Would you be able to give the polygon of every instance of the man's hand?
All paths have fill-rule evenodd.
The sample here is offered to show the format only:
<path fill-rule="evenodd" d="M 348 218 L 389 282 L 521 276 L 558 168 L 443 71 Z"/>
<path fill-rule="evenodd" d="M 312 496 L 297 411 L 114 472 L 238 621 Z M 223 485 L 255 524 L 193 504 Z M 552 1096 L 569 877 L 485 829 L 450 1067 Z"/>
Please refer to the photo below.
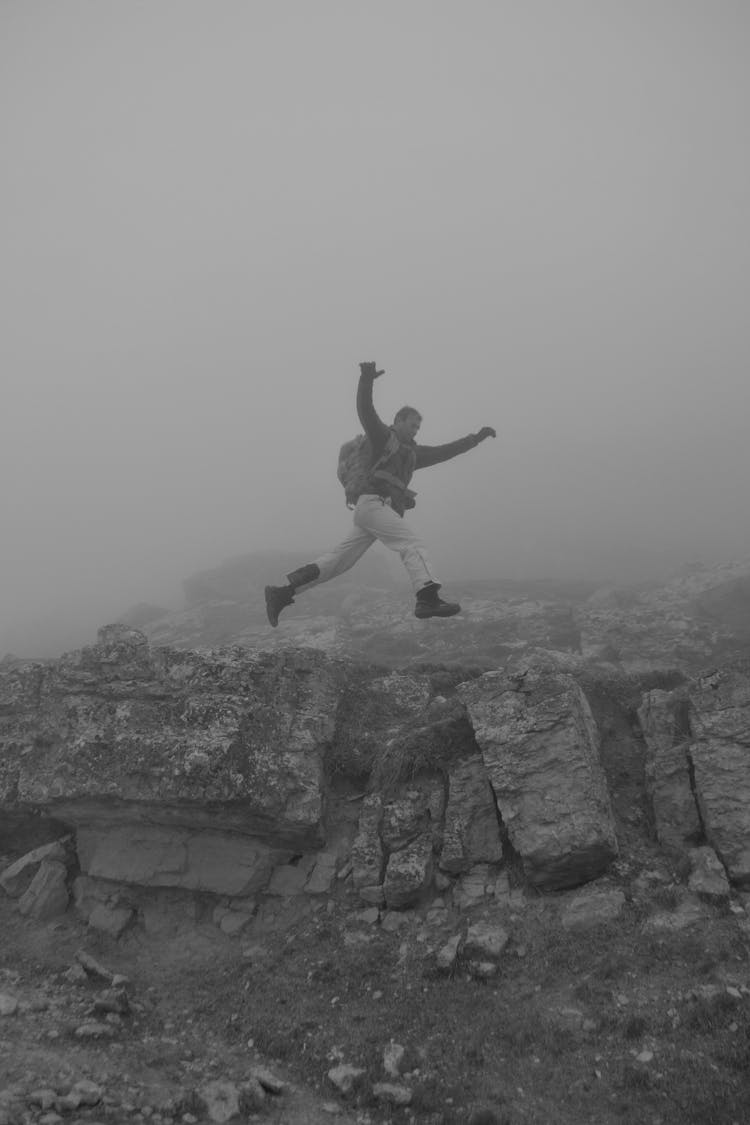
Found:
<path fill-rule="evenodd" d="M 490 427 L 484 427 L 476 434 L 478 442 L 482 441 L 489 437 L 496 438 L 496 432 L 494 428 Z"/>
<path fill-rule="evenodd" d="M 374 379 L 384 374 L 384 370 L 376 371 L 376 362 L 369 362 L 359 363 L 361 376 Z"/>

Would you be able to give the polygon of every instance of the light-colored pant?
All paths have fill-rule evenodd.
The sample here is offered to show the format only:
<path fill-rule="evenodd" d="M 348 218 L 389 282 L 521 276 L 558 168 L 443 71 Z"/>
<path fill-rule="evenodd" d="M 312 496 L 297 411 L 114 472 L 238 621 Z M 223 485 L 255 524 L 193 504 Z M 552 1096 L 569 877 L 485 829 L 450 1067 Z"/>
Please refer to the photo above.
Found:
<path fill-rule="evenodd" d="M 330 552 L 314 560 L 320 571 L 320 577 L 298 589 L 305 590 L 328 581 L 350 569 L 377 539 L 399 555 L 407 571 L 415 592 L 426 585 L 438 582 L 422 541 L 403 519 L 392 509 L 390 502 L 377 495 L 365 494 L 359 498 L 354 511 L 352 532 Z"/>

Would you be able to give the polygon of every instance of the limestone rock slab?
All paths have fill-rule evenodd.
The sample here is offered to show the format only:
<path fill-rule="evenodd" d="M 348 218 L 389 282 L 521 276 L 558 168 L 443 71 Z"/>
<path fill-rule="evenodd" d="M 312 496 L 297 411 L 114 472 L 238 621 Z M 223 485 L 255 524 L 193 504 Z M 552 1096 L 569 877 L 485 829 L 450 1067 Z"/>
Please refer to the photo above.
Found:
<path fill-rule="evenodd" d="M 602 874 L 617 854 L 617 841 L 606 782 L 599 759 L 599 737 L 591 711 L 583 692 L 572 677 L 547 667 L 531 665 L 510 676 L 494 671 L 458 688 L 468 713 L 511 845 L 520 856 L 527 878 L 537 886 L 550 889 L 575 886 Z"/>
<path fill-rule="evenodd" d="M 426 833 L 401 850 L 391 853 L 388 860 L 384 883 L 385 900 L 389 908 L 402 909 L 414 905 L 432 882 L 433 866 L 433 852 L 432 839 L 430 833 Z"/>
<path fill-rule="evenodd" d="M 626 905 L 625 894 L 618 888 L 601 888 L 594 886 L 583 890 L 572 896 L 563 906 L 561 912 L 561 925 L 565 931 L 584 931 L 598 925 L 615 921 L 622 913 Z"/>
<path fill-rule="evenodd" d="M 690 755 L 693 766 L 696 792 L 707 841 L 718 855 L 727 871 L 731 882 L 740 887 L 750 887 L 750 746 L 711 739 L 691 746 Z"/>
<path fill-rule="evenodd" d="M 4 869 L 0 875 L 0 886 L 10 897 L 19 897 L 29 885 L 42 863 L 46 860 L 53 860 L 66 865 L 70 857 L 69 852 L 66 846 L 71 838 L 66 838 L 42 845 L 25 854 Z"/>
<path fill-rule="evenodd" d="M 352 876 L 354 887 L 361 891 L 362 888 L 382 885 L 385 865 L 385 855 L 380 835 L 380 827 L 383 811 L 381 798 L 376 794 L 370 794 L 364 799 L 360 812 L 358 828 L 351 850 Z"/>
<path fill-rule="evenodd" d="M 697 678 L 688 688 L 690 707 L 689 721 L 692 740 L 702 742 L 712 739 L 750 746 L 750 661 L 736 661 L 706 675 Z"/>
<path fill-rule="evenodd" d="M 426 832 L 432 833 L 434 839 L 443 820 L 445 801 L 443 785 L 438 779 L 426 777 L 416 780 L 408 786 L 402 786 L 395 794 L 384 801 L 380 832 L 383 845 L 390 851 L 399 849 Z"/>
<path fill-rule="evenodd" d="M 498 903 L 507 899 L 509 888 L 507 872 L 497 869 L 497 865 L 490 865 L 486 863 L 477 863 L 468 871 L 459 876 L 453 889 L 452 897 L 455 907 L 460 910 L 468 910 L 480 904 L 486 899 L 495 898 Z"/>
<path fill-rule="evenodd" d="M 253 838 L 237 834 L 203 831 L 191 832 L 179 827 L 137 825 L 83 826 L 77 836 L 79 861 L 82 873 L 96 878 L 143 886 L 175 887 L 235 896 L 252 894 L 266 886 L 275 868 L 289 859 L 289 853 L 274 849 Z"/>
<path fill-rule="evenodd" d="M 65 912 L 69 902 L 69 893 L 66 885 L 67 871 L 65 864 L 55 859 L 43 859 L 31 883 L 19 900 L 18 905 L 20 913 L 41 921 L 49 919 Z"/>
<path fill-rule="evenodd" d="M 703 846 L 693 849 L 689 853 L 691 871 L 688 882 L 688 889 L 703 899 L 714 902 L 727 901 L 730 897 L 730 887 L 725 870 L 717 855 L 712 848 Z"/>
<path fill-rule="evenodd" d="M 439 867 L 451 874 L 467 873 L 476 863 L 499 863 L 502 859 L 502 844 L 495 800 L 482 757 L 478 754 L 450 769 L 448 780 L 448 797 Z"/>
<path fill-rule="evenodd" d="M 690 689 L 690 721 L 693 740 L 690 750 L 696 795 L 707 842 L 714 849 L 725 868 L 731 882 L 740 887 L 750 887 L 750 669 L 741 663 L 700 678 Z"/>
<path fill-rule="evenodd" d="M 320 653 L 296 650 L 256 654 L 240 647 L 201 653 L 150 649 L 142 632 L 121 625 L 102 628 L 97 643 L 43 665 L 0 667 L 0 804 L 28 806 L 43 810 L 76 827 L 99 817 L 111 822 L 142 816 L 147 805 L 151 822 L 165 819 L 189 827 L 211 827 L 219 818 L 225 826 L 277 842 L 283 835 L 299 850 L 321 844 L 321 758 L 334 733 L 340 687 L 333 664 Z"/>
<path fill-rule="evenodd" d="M 324 850 L 315 857 L 314 865 L 304 888 L 305 892 L 312 895 L 324 894 L 328 893 L 335 877 L 339 857 L 335 851 Z"/>
<path fill-rule="evenodd" d="M 652 809 L 657 837 L 661 845 L 682 853 L 700 838 L 702 831 L 698 809 L 691 782 L 689 752 L 691 739 L 689 719 L 689 701 L 684 693 L 653 690 L 643 695 L 638 715 L 646 749 L 645 764 L 646 786 Z"/>

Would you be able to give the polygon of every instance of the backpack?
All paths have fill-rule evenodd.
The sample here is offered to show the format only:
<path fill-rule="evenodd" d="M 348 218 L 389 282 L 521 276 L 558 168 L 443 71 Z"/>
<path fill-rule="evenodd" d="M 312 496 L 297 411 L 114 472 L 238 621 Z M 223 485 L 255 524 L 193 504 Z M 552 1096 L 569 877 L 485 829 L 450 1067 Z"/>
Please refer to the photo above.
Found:
<path fill-rule="evenodd" d="M 365 434 L 359 434 L 342 445 L 339 452 L 337 472 L 337 476 L 345 491 L 347 507 L 353 508 L 361 494 L 366 491 L 371 471 L 390 457 L 398 448 L 400 444 L 397 437 L 391 432 L 383 452 L 378 461 L 373 461 L 372 446 Z"/>

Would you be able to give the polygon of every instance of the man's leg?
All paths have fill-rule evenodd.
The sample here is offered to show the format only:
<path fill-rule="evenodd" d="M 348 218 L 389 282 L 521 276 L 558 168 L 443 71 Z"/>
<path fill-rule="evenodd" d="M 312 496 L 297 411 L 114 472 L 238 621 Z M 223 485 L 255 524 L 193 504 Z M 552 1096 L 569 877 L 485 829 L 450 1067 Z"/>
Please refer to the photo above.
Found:
<path fill-rule="evenodd" d="M 362 556 L 375 540 L 374 535 L 355 525 L 349 535 L 330 552 L 288 574 L 288 586 L 268 586 L 264 589 L 268 619 L 272 626 L 277 626 L 280 612 L 294 601 L 294 595 L 336 577 L 351 568 Z"/>
<path fill-rule="evenodd" d="M 402 517 L 380 498 L 366 494 L 359 499 L 354 516 L 355 524 L 382 542 L 386 547 L 398 553 L 407 571 L 417 598 L 415 613 L 420 618 L 439 616 L 443 617 L 452 616 L 461 610 L 457 603 L 447 603 L 438 597 L 440 587 L 423 541 Z"/>

